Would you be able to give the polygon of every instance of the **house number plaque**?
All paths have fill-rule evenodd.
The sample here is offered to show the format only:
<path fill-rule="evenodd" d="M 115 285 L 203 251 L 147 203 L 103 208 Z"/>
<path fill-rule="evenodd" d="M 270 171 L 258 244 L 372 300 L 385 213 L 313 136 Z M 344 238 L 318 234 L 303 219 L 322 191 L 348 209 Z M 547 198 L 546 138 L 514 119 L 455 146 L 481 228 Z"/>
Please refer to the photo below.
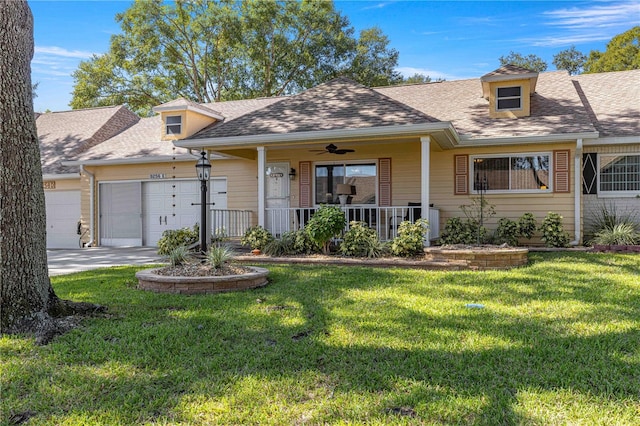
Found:
<path fill-rule="evenodd" d="M 150 175 L 150 179 L 165 179 L 166 177 L 167 176 L 163 173 L 153 173 L 151 174 Z"/>

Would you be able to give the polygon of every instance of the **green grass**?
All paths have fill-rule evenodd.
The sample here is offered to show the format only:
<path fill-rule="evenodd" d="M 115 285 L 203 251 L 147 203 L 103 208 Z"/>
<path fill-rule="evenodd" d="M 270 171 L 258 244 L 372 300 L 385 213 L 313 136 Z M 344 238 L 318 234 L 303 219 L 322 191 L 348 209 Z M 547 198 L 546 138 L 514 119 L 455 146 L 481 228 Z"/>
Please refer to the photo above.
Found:
<path fill-rule="evenodd" d="M 54 287 L 59 297 L 108 305 L 108 316 L 84 320 L 83 326 L 40 348 L 30 338 L 0 337 L 1 400 L 2 425 L 13 414 L 27 412 L 33 414 L 29 424 L 72 425 L 157 424 L 161 425 L 236 424 L 575 424 L 640 425 L 640 258 L 636 255 L 544 253 L 530 255 L 530 266 L 506 272 L 443 272 L 347 267 L 299 266 L 272 266 L 270 286 L 252 291 L 204 296 L 162 295 L 135 290 L 134 268 L 115 268 L 53 278 Z M 466 303 L 484 303 L 485 309 L 466 309 Z"/>

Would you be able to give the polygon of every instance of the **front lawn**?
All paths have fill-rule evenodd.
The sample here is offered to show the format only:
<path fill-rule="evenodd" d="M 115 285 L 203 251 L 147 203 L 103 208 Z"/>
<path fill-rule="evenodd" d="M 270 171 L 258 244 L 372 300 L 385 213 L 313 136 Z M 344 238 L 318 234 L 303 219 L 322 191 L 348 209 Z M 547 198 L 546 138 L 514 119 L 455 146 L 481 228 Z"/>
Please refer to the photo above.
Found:
<path fill-rule="evenodd" d="M 357 267 L 271 266 L 271 285 L 257 290 L 204 296 L 177 296 L 136 291 L 133 268 L 115 268 L 52 278 L 59 297 L 108 305 L 108 316 L 84 320 L 83 326 L 43 347 L 36 347 L 30 338 L 0 337 L 1 399 L 2 425 L 30 416 L 29 424 L 73 425 L 154 424 L 508 424 L 640 424 L 640 257 L 636 255 L 547 253 L 530 255 L 530 266 L 506 272 L 441 272 Z M 485 305 L 483 309 L 466 307 L 468 303 Z"/>

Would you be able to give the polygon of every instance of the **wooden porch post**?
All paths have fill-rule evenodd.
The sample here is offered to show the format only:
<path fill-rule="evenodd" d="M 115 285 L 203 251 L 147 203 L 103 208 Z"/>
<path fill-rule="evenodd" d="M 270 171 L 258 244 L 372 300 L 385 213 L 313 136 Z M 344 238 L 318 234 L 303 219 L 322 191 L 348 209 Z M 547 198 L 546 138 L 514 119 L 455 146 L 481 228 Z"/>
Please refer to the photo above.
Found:
<path fill-rule="evenodd" d="M 431 140 L 430 136 L 420 137 L 421 143 L 421 194 L 422 216 L 423 217 L 428 220 L 430 211 L 429 209 L 430 201 L 430 144 Z M 430 246 L 430 239 L 431 233 L 430 230 L 424 243 L 425 247 Z"/>
<path fill-rule="evenodd" d="M 266 156 L 265 146 L 257 146 L 258 156 L 258 223 L 259 226 L 265 227 L 265 193 L 266 189 L 265 180 Z"/>

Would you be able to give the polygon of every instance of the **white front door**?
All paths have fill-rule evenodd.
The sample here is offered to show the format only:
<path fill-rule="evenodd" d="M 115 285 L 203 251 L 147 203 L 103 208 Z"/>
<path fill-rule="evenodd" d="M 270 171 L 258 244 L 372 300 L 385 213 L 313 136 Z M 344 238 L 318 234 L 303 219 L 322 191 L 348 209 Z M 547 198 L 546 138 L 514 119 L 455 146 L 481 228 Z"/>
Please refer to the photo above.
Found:
<path fill-rule="evenodd" d="M 288 209 L 290 205 L 290 189 L 289 168 L 289 163 L 267 163 L 266 168 L 266 195 L 265 199 L 266 203 L 265 227 L 275 236 L 279 236 L 284 232 L 290 229 L 290 224 L 291 218 Z"/>

